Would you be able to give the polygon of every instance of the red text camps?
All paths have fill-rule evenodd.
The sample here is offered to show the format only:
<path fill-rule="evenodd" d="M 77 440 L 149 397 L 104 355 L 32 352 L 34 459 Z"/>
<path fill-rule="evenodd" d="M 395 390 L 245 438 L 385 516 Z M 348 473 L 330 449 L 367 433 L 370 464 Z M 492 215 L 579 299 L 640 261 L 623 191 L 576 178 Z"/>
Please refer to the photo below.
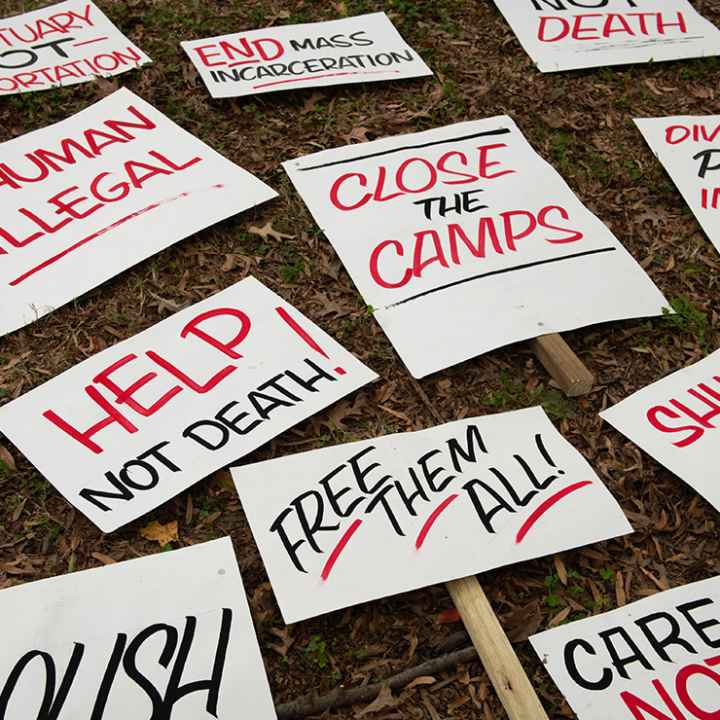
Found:
<path fill-rule="evenodd" d="M 672 682 L 653 679 L 643 693 L 616 690 L 629 713 L 613 720 L 711 720 L 720 717 L 720 674 L 714 668 L 720 665 L 720 656 L 711 652 L 720 648 L 720 623 L 716 601 L 706 596 L 681 604 L 668 611 L 654 612 L 625 625 L 618 625 L 598 633 L 596 637 L 577 638 L 566 642 L 564 649 L 564 661 L 566 669 L 573 682 L 588 691 L 613 692 L 613 683 L 631 679 L 634 672 L 650 673 L 663 670 L 668 663 L 676 663 L 678 667 Z M 712 696 L 717 700 L 712 707 L 699 706 L 698 695 L 703 689 L 705 697 Z M 694 661 L 681 665 L 676 661 L 678 653 L 695 655 Z"/>
<path fill-rule="evenodd" d="M 720 376 L 714 376 L 707 382 L 702 382 L 686 391 L 680 398 L 673 398 L 662 404 L 655 405 L 647 411 L 646 416 L 651 425 L 660 432 L 671 434 L 673 445 L 682 448 L 690 446 L 702 438 L 706 431 L 718 428 L 716 419 L 720 414 Z M 709 383 L 716 385 L 713 389 Z"/>
<path fill-rule="evenodd" d="M 592 483 L 588 481 L 566 484 L 561 489 L 549 487 L 561 481 L 566 472 L 558 468 L 546 449 L 540 434 L 533 437 L 538 456 L 529 460 L 516 453 L 501 468 L 499 463 L 487 467 L 489 452 L 477 426 L 469 424 L 463 436 L 450 438 L 442 446 L 431 449 L 416 460 L 402 477 L 394 477 L 383 468 L 373 445 L 369 445 L 333 469 L 318 482 L 318 486 L 300 494 L 278 515 L 269 528 L 278 538 L 296 570 L 305 573 L 308 560 L 315 554 L 326 556 L 320 577 L 326 581 L 349 542 L 362 542 L 365 520 L 372 515 L 379 516 L 397 537 L 413 543 L 419 552 L 427 542 L 432 542 L 433 528 L 449 515 L 461 497 L 469 500 L 484 531 L 491 534 L 503 531 L 503 518 L 522 512 L 526 517 L 514 538 L 515 543 L 521 543 L 539 520 L 567 495 Z"/>

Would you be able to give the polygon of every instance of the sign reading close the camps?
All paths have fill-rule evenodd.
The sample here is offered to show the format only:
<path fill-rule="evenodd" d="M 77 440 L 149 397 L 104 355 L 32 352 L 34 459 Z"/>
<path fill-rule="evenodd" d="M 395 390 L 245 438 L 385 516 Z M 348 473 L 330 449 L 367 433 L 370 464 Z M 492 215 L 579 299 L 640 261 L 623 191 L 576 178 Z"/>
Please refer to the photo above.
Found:
<path fill-rule="evenodd" d="M 275 720 L 276 716 L 237 562 L 229 537 L 179 550 L 13 587 L 0 592 L 3 650 L 0 656 L 0 716 L 5 720 L 27 720 L 37 718 L 57 720 L 124 720 L 146 718 L 170 720 L 196 720 L 213 717 L 217 720 Z"/>
<path fill-rule="evenodd" d="M 574 622 L 534 635 L 530 640 L 536 652 L 580 720 L 711 720 L 718 717 L 718 700 L 720 693 L 720 578 L 716 577 L 660 593 L 606 613 Z"/>
<path fill-rule="evenodd" d="M 364 298 L 412 374 L 419 378 L 509 343 L 607 321 L 660 314 L 668 302 L 605 225 L 584 207 L 556 171 L 537 155 L 509 116 L 499 117 L 324 151 L 283 164 L 314 217 L 334 246 Z"/>
<path fill-rule="evenodd" d="M 140 516 L 216 470 L 240 458 L 292 426 L 376 378 L 375 374 L 316 326 L 254 278 L 249 278 L 86 360 L 0 409 L 0 429 L 67 499 L 107 533 Z"/>
<path fill-rule="evenodd" d="M 692 487 L 720 511 L 720 486 L 717 469 L 720 459 L 720 350 L 701 361 L 674 373 L 636 393 L 601 413 L 602 417 L 646 452 Z"/>
<path fill-rule="evenodd" d="M 632 532 L 618 504 L 581 455 L 557 431 L 540 407 L 486 417 L 470 418 L 417 432 L 391 435 L 234 468 L 233 477 L 286 623 L 290 623 L 349 606 Z"/>
<path fill-rule="evenodd" d="M 213 97 L 234 97 L 301 88 L 404 79 L 433 75 L 431 71 L 414 50 L 407 45 L 384 12 L 324 22 L 274 27 L 185 42 L 181 44 Z"/>
<path fill-rule="evenodd" d="M 541 72 L 549 72 L 635 63 L 643 63 L 709 56 L 720 54 L 720 30 L 699 14 L 687 0 L 494 0 L 521 44 Z"/>
<path fill-rule="evenodd" d="M 29 92 L 91 81 L 98 77 L 114 76 L 150 62 L 149 58 L 120 32 L 95 4 L 86 0 L 69 0 L 39 10 L 9 18 L 0 19 L 0 95 Z"/>
<path fill-rule="evenodd" d="M 636 119 L 635 122 L 651 148 L 675 183 L 705 232 L 720 252 L 720 115 L 710 116 L 682 116 Z"/>
<path fill-rule="evenodd" d="M 277 195 L 272 189 L 204 144 L 133 93 L 123 88 L 67 120 L 1 144 L 0 149 L 0 322 L 0 336 L 30 323 L 151 255 L 206 227 Z"/>

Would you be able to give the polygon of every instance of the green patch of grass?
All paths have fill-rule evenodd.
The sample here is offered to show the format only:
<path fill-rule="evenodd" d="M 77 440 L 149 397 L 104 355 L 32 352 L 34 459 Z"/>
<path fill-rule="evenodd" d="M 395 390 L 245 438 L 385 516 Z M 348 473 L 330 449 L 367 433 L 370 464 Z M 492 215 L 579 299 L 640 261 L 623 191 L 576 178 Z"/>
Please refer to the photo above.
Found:
<path fill-rule="evenodd" d="M 305 655 L 310 661 L 314 665 L 321 670 L 325 670 L 329 665 L 329 657 L 327 651 L 327 645 L 320 635 L 312 635 L 304 650 Z"/>
<path fill-rule="evenodd" d="M 506 371 L 502 371 L 500 375 L 501 389 L 487 393 L 483 399 L 483 404 L 503 410 L 541 404 L 550 417 L 557 420 L 571 418 L 575 415 L 576 409 L 575 402 L 558 390 L 541 385 L 529 392 L 522 384 L 512 382 Z"/>
<path fill-rule="evenodd" d="M 693 336 L 700 346 L 706 350 L 708 347 L 708 336 L 709 324 L 708 315 L 702 311 L 686 296 L 682 295 L 671 299 L 670 304 L 675 313 L 672 315 L 668 309 L 664 309 L 664 321 L 676 329 Z"/>

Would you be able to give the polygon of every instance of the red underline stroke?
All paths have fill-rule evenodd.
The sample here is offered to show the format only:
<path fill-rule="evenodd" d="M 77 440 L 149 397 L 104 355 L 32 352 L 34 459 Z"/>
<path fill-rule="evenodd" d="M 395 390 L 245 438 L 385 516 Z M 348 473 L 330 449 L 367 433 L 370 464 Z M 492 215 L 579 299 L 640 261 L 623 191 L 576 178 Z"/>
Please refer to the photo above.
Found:
<path fill-rule="evenodd" d="M 231 68 L 243 65 L 259 63 L 261 59 L 250 59 L 248 60 L 242 60 L 231 63 L 226 66 L 227 68 Z"/>
<path fill-rule="evenodd" d="M 361 519 L 356 519 L 347 529 L 333 550 L 323 568 L 321 575 L 323 581 L 327 580 L 333 568 L 344 548 L 363 522 Z"/>
<path fill-rule="evenodd" d="M 425 522 L 420 532 L 417 537 L 415 545 L 418 550 L 421 548 L 431 528 L 438 518 L 453 501 L 459 497 L 458 494 L 453 494 L 444 500 L 430 515 Z"/>
<path fill-rule="evenodd" d="M 290 79 L 259 84 L 253 86 L 253 89 L 258 89 L 278 85 L 324 78 L 357 75 L 369 75 L 395 73 L 399 73 L 399 70 L 386 70 L 388 71 L 348 72 L 330 73 L 311 76 L 294 78 Z"/>
<path fill-rule="evenodd" d="M 530 530 L 546 512 L 550 510 L 555 504 L 568 495 L 584 487 L 591 485 L 592 481 L 582 481 L 573 484 L 557 492 L 548 498 L 538 506 L 526 520 L 519 530 L 516 536 L 516 544 L 520 544 Z"/>
<path fill-rule="evenodd" d="M 103 37 L 101 37 L 76 43 L 74 43 L 73 47 L 79 47 L 91 44 L 108 40 L 109 39 L 108 35 Z"/>
<path fill-rule="evenodd" d="M 80 240 L 62 251 L 47 259 L 38 265 L 28 270 L 13 280 L 9 282 L 9 286 L 17 286 L 36 273 L 48 267 L 79 248 L 92 241 L 102 236 L 124 224 L 164 205 L 172 203 L 185 198 L 193 193 L 186 191 L 175 196 L 152 204 L 142 209 L 128 215 Z M 222 184 L 211 185 L 209 189 L 219 189 L 225 186 Z"/>

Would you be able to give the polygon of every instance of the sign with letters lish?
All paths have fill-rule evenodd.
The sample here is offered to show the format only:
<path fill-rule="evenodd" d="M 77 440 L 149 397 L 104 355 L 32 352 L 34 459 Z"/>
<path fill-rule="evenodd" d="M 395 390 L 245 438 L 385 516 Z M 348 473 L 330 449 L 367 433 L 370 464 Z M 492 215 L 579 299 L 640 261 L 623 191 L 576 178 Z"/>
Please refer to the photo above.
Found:
<path fill-rule="evenodd" d="M 198 140 L 129 90 L 121 89 L 67 120 L 0 144 L 0 336 L 28 324 L 181 239 L 277 195 L 272 189 Z"/>
<path fill-rule="evenodd" d="M 635 122 L 651 148 L 675 183 L 703 229 L 719 252 L 720 245 L 720 115 L 708 116 L 682 116 L 636 119 Z"/>
<path fill-rule="evenodd" d="M 84 0 L 69 0 L 42 9 L 9 18 L 0 19 L 0 96 L 42 90 L 92 81 L 98 77 L 114 76 L 151 62 L 147 56 L 121 33 L 94 3 Z"/>
<path fill-rule="evenodd" d="M 283 163 L 291 179 L 342 260 L 361 293 L 413 376 L 422 377 L 513 342 L 608 321 L 661 314 L 668 302 L 606 226 L 581 203 L 557 172 L 536 154 L 511 118 L 502 116 L 325 151 Z"/>
<path fill-rule="evenodd" d="M 231 540 L 226 538 L 178 550 L 14 587 L 0 592 L 3 643 L 0 655 L 0 716 L 5 720 L 123 720 L 147 718 L 170 720 L 275 720 L 276 716 Z"/>
<path fill-rule="evenodd" d="M 151 328 L 88 359 L 55 378 L 0 408 L 0 428 L 61 493 L 106 533 L 146 513 L 214 471 L 233 462 L 308 417 L 375 379 L 376 375 L 301 314 L 254 278 L 247 279 L 166 319 Z"/>
<path fill-rule="evenodd" d="M 718 717 L 720 690 L 720 576 L 660 593 L 606 613 L 571 623 L 534 635 L 530 640 L 536 652 L 580 720 L 711 720 Z"/>
<path fill-rule="evenodd" d="M 601 413 L 602 417 L 646 452 L 691 486 L 720 511 L 720 486 L 717 469 L 720 462 L 720 350 L 697 363 L 676 372 L 643 389 Z"/>
<path fill-rule="evenodd" d="M 486 417 L 470 418 L 417 432 L 396 434 L 233 468 L 233 478 L 287 624 L 349 606 L 629 533 L 630 526 L 615 500 L 581 455 L 557 431 L 540 407 Z"/>
<path fill-rule="evenodd" d="M 431 71 L 413 49 L 407 45 L 384 12 L 323 22 L 273 27 L 184 42 L 182 46 L 200 74 L 211 95 L 216 98 L 243 96 L 291 89 L 404 79 L 432 75 Z"/>
<path fill-rule="evenodd" d="M 688 0 L 494 0 L 528 54 L 541 72 L 549 72 L 635 63 L 644 63 L 720 55 L 720 30 L 697 12 Z"/>

